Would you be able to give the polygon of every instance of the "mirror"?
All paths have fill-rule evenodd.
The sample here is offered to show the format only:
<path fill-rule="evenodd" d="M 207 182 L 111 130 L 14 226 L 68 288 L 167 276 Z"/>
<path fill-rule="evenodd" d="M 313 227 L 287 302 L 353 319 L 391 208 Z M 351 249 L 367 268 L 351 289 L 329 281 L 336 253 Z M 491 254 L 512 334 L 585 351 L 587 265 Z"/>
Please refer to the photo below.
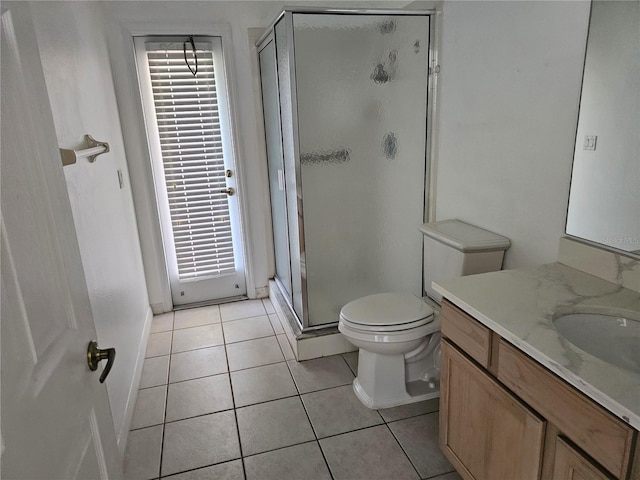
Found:
<path fill-rule="evenodd" d="M 590 21 L 571 184 L 566 229 L 568 235 L 582 238 L 605 246 L 640 256 L 640 5 L 639 1 L 593 1 Z"/>

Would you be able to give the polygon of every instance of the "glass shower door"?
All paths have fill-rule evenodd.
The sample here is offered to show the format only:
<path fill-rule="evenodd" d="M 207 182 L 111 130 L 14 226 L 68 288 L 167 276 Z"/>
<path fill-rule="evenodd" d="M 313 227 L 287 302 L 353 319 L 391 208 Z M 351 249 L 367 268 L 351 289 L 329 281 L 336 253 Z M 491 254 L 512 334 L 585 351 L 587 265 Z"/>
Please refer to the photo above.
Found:
<path fill-rule="evenodd" d="M 259 57 L 261 77 L 265 136 L 267 151 L 269 180 L 276 269 L 276 277 L 282 284 L 290 301 L 291 293 L 291 275 L 285 189 L 285 182 L 280 121 L 280 107 L 278 95 L 278 86 L 275 49 L 275 44 L 273 40 L 260 51 Z"/>
<path fill-rule="evenodd" d="M 308 327 L 337 322 L 342 306 L 355 298 L 385 291 L 406 291 L 422 296 L 422 236 L 417 227 L 424 221 L 429 27 L 429 16 L 387 15 L 346 15 L 293 13 L 293 27 L 299 160 L 304 224 L 304 258 Z"/>

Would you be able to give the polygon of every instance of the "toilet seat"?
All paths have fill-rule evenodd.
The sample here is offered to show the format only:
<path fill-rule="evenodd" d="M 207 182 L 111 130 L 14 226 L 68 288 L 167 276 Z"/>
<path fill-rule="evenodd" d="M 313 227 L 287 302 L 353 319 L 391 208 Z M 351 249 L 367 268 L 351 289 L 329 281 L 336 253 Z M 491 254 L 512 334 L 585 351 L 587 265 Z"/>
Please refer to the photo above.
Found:
<path fill-rule="evenodd" d="M 417 328 L 433 321 L 434 315 L 433 309 L 420 299 L 414 295 L 406 293 L 381 293 L 360 298 L 348 303 L 341 309 L 340 316 L 341 321 L 348 325 L 353 329 L 365 332 L 397 332 Z"/>
<path fill-rule="evenodd" d="M 339 321 L 353 330 L 356 330 L 365 333 L 375 334 L 377 333 L 381 334 L 386 333 L 392 334 L 395 332 L 401 332 L 413 329 L 430 324 L 433 320 L 432 316 L 413 322 L 391 325 L 383 325 L 379 326 L 356 323 L 350 321 L 341 316 Z"/>

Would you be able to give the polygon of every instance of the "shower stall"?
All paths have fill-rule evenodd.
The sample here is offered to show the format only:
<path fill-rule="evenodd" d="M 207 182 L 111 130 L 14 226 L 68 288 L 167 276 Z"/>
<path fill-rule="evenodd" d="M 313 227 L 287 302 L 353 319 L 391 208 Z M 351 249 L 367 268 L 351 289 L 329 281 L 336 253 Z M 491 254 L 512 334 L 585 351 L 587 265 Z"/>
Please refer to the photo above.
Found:
<path fill-rule="evenodd" d="M 276 266 L 276 283 L 280 293 L 297 319 L 302 332 L 336 325 L 342 305 L 361 296 L 387 291 L 404 291 L 422 296 L 422 235 L 418 228 L 425 220 L 425 195 L 427 185 L 430 111 L 430 63 L 433 59 L 431 19 L 434 12 L 317 10 L 284 10 L 258 43 Z"/>

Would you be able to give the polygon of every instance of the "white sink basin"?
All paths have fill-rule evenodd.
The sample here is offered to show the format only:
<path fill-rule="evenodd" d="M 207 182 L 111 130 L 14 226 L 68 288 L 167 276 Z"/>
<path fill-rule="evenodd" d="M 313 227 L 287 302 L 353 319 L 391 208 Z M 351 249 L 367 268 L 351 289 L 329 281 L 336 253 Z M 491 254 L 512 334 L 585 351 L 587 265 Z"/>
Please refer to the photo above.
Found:
<path fill-rule="evenodd" d="M 560 316 L 553 321 L 555 327 L 560 334 L 571 343 L 586 352 L 604 361 L 635 372 L 640 374 L 640 322 L 623 317 L 588 313 L 577 313 Z"/>

